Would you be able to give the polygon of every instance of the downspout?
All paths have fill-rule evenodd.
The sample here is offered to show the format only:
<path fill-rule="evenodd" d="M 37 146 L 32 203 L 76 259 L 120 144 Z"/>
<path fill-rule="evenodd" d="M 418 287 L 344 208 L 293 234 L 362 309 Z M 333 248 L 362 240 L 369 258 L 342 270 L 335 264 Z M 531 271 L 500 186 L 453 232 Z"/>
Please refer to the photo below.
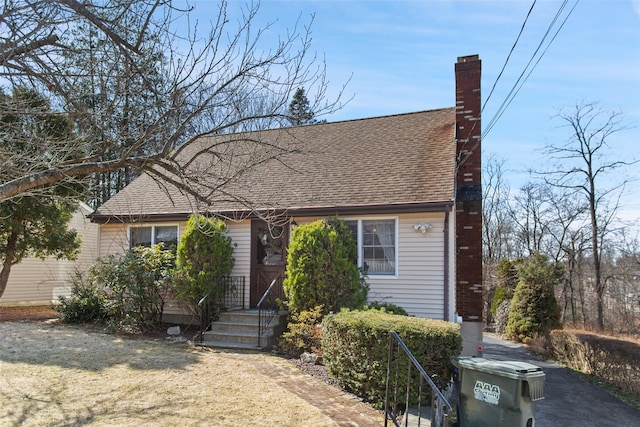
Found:
<path fill-rule="evenodd" d="M 444 232 L 444 301 L 444 319 L 442 320 L 449 321 L 450 319 L 449 306 L 450 294 L 450 288 L 449 269 L 450 271 L 449 261 L 450 257 L 449 256 L 449 223 L 450 205 L 445 205 Z"/>

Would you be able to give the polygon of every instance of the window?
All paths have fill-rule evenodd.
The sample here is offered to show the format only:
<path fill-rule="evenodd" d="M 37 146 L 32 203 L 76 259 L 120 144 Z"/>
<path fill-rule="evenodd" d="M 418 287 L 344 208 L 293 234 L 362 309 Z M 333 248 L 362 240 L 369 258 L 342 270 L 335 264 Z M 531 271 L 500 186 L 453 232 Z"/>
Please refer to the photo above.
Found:
<path fill-rule="evenodd" d="M 284 228 L 280 226 L 265 226 L 258 227 L 257 234 L 256 248 L 257 252 L 257 263 L 261 265 L 284 265 L 287 259 L 284 257 L 285 241 Z"/>
<path fill-rule="evenodd" d="M 155 244 L 164 243 L 164 248 L 175 252 L 178 241 L 178 226 L 150 226 L 146 227 L 130 227 L 130 247 L 132 248 L 138 246 L 150 247 Z"/>
<path fill-rule="evenodd" d="M 136 227 L 130 229 L 130 247 L 142 246 L 149 247 L 152 245 L 152 227 Z"/>
<path fill-rule="evenodd" d="M 358 245 L 359 263 L 366 271 L 370 275 L 396 275 L 396 219 L 381 219 L 379 220 L 345 220 L 346 224 L 352 231 L 354 238 Z"/>
<path fill-rule="evenodd" d="M 355 242 L 358 243 L 358 227 L 359 221 L 355 220 L 345 220 L 346 225 L 351 229 L 352 235 Z"/>
<path fill-rule="evenodd" d="M 385 274 L 394 275 L 396 263 L 395 248 L 396 243 L 395 220 L 362 220 L 362 252 L 363 266 L 368 274 Z"/>

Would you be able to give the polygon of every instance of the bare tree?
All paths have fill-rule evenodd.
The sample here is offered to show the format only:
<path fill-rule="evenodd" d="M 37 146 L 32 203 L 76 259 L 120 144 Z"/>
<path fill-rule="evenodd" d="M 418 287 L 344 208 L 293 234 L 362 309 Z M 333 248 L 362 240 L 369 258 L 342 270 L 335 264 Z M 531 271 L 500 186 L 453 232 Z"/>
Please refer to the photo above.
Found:
<path fill-rule="evenodd" d="M 77 138 L 67 141 L 28 147 L 29 156 L 0 149 L 0 201 L 23 195 L 46 194 L 45 187 L 55 183 L 86 181 L 90 176 L 126 168 L 149 174 L 160 182 L 169 183 L 204 204 L 224 185 L 255 165 L 283 154 L 293 148 L 264 143 L 260 140 L 237 137 L 191 151 L 190 159 L 183 158 L 183 146 L 207 136 L 279 127 L 287 122 L 286 104 L 298 87 L 311 87 L 317 97 L 309 103 L 316 117 L 340 109 L 340 96 L 334 101 L 326 100 L 325 68 L 310 51 L 310 26 L 298 23 L 274 45 L 266 46 L 263 35 L 270 27 L 255 28 L 258 4 L 243 5 L 240 19 L 232 18 L 227 2 L 223 1 L 203 32 L 194 18 L 193 9 L 179 10 L 168 0 L 109 0 L 97 2 L 80 2 L 76 0 L 6 0 L 0 7 L 0 84 L 11 87 L 30 87 L 47 96 L 53 108 L 70 116 L 77 125 Z M 204 168 L 204 162 L 228 163 L 226 167 Z M 194 173 L 194 164 L 198 173 L 209 171 L 214 179 Z M 89 43 L 77 43 L 81 35 L 89 39 Z M 233 163 L 243 154 L 245 161 Z"/>
<path fill-rule="evenodd" d="M 483 256 L 485 263 L 499 262 L 501 259 L 513 256 L 513 251 L 511 237 L 513 230 L 513 223 L 509 213 L 509 206 L 510 190 L 504 176 L 504 161 L 491 155 L 485 163 L 483 174 Z"/>
<path fill-rule="evenodd" d="M 604 329 L 604 299 L 606 283 L 602 276 L 603 243 L 606 236 L 613 231 L 612 223 L 615 219 L 622 193 L 627 180 L 623 179 L 607 187 L 607 179 L 611 179 L 613 173 L 624 167 L 637 163 L 637 160 L 611 160 L 606 157 L 611 136 L 627 128 L 623 125 L 620 113 L 608 113 L 600 110 L 593 104 L 579 104 L 570 112 L 561 112 L 558 116 L 570 130 L 571 136 L 564 145 L 551 145 L 546 148 L 546 153 L 557 162 L 552 170 L 539 173 L 547 184 L 572 192 L 575 197 L 582 198 L 587 206 L 590 227 L 589 234 L 597 312 L 597 326 Z"/>
<path fill-rule="evenodd" d="M 514 197 L 510 212 L 515 228 L 515 236 L 517 240 L 519 249 L 518 256 L 525 257 L 529 257 L 536 254 L 546 253 L 545 248 L 545 240 L 548 236 L 548 228 L 551 221 L 550 214 L 551 207 L 549 202 L 552 197 L 552 193 L 549 187 L 543 184 L 538 183 L 528 182 L 520 188 L 520 190 Z"/>
<path fill-rule="evenodd" d="M 616 255 L 603 257 L 604 280 L 607 282 L 606 297 L 607 318 L 608 318 L 607 326 L 615 333 L 636 334 L 640 331 L 640 235 L 636 229 L 634 234 L 633 229 L 625 228 L 624 231 L 615 233 L 615 238 L 611 239 L 607 249 L 609 253 Z"/>
<path fill-rule="evenodd" d="M 509 204 L 510 190 L 504 176 L 504 160 L 491 155 L 483 165 L 483 183 L 482 187 L 483 193 L 482 237 L 483 251 L 483 282 L 484 318 L 490 323 L 492 315 L 490 308 L 498 283 L 497 267 L 502 259 L 509 259 L 513 257 L 514 253 L 512 246 L 513 224 L 510 214 Z"/>

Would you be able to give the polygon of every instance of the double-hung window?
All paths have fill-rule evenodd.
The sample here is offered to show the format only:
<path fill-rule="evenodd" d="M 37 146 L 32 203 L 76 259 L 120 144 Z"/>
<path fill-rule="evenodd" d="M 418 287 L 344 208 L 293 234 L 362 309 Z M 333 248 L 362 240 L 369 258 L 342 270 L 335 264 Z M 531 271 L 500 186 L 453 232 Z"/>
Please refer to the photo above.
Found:
<path fill-rule="evenodd" d="M 364 268 L 368 275 L 395 275 L 397 267 L 397 258 L 396 219 L 378 219 L 376 220 L 349 220 L 345 221 L 351 230 L 358 245 L 358 253 L 359 265 Z"/>
<path fill-rule="evenodd" d="M 164 244 L 164 249 L 174 251 L 176 250 L 178 241 L 178 229 L 177 225 L 171 225 L 169 226 L 158 226 L 130 227 L 130 237 L 129 235 L 130 248 L 138 246 L 150 247 L 155 244 L 162 243 Z"/>

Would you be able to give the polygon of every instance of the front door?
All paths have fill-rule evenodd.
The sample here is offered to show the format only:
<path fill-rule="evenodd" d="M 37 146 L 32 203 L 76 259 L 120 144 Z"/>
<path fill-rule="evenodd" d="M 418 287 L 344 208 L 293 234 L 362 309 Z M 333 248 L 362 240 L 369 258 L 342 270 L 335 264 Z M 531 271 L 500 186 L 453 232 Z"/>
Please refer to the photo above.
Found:
<path fill-rule="evenodd" d="M 286 261 L 286 250 L 288 242 L 288 226 L 279 226 L 271 225 L 261 220 L 253 220 L 252 225 L 251 239 L 252 244 L 250 292 L 250 307 L 255 308 L 257 304 L 273 280 L 278 277 L 283 278 L 285 273 Z M 282 279 L 277 281 L 276 286 L 282 287 Z M 276 295 L 282 295 L 281 289 L 276 289 Z"/>

